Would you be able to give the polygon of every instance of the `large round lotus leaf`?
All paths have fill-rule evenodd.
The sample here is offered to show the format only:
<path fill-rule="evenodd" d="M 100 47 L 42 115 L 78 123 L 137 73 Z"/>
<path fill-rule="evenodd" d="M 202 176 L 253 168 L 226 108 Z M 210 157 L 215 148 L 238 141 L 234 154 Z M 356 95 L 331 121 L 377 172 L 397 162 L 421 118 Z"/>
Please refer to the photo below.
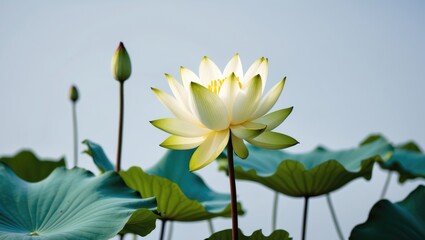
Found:
<path fill-rule="evenodd" d="M 355 227 L 352 231 L 349 239 L 354 240 L 374 240 L 378 239 L 393 240 L 421 240 L 425 239 L 425 186 L 420 186 L 410 194 L 407 198 L 400 202 L 394 204 L 386 200 L 382 200 L 376 203 L 371 210 L 367 221 L 364 223 Z"/>
<path fill-rule="evenodd" d="M 37 182 L 42 180 L 48 176 L 55 168 L 65 166 L 65 162 L 64 158 L 57 160 L 53 160 L 49 159 L 41 160 L 33 153 L 27 150 L 23 150 L 14 156 L 6 157 L 1 157 L 0 161 L 7 165 L 22 179 L 29 182 Z"/>
<path fill-rule="evenodd" d="M 380 164 L 382 168 L 398 172 L 399 174 L 399 182 L 403 183 L 404 182 L 409 179 L 421 178 L 425 178 L 425 155 L 421 152 L 419 147 L 413 142 L 410 142 L 395 148 L 394 153 L 388 161 L 382 162 Z"/>
<path fill-rule="evenodd" d="M 234 161 L 236 178 L 258 182 L 276 191 L 287 195 L 296 197 L 311 196 L 316 196 L 328 193 L 337 189 L 354 179 L 359 177 L 363 177 L 367 179 L 371 179 L 372 169 L 375 161 L 382 161 L 389 158 L 392 147 L 388 142 L 382 139 L 377 140 L 354 149 L 335 151 L 327 150 L 323 148 L 318 148 L 310 152 L 302 154 L 294 154 L 282 151 L 261 149 L 253 146 L 249 146 L 249 155 L 247 159 L 243 160 L 236 156 Z M 227 172 L 227 161 L 223 159 L 219 159 L 220 169 Z"/>
<path fill-rule="evenodd" d="M 124 228 L 119 234 L 132 233 L 137 234 L 141 236 L 145 236 L 149 233 L 156 228 L 156 222 L 158 215 L 147 209 L 142 208 L 134 212 L 131 216 Z M 106 155 L 101 146 L 89 140 L 84 140 L 83 142 L 88 148 L 83 152 L 92 157 L 95 164 L 102 173 L 115 170 L 114 166 Z"/>
<path fill-rule="evenodd" d="M 399 182 L 402 183 L 409 179 L 421 178 L 425 178 L 425 154 L 423 154 L 419 146 L 411 141 L 406 143 L 396 146 L 393 154 L 388 161 L 380 162 L 379 163 L 382 168 L 392 171 L 395 171 L 399 173 Z M 385 139 L 382 135 L 373 135 L 364 140 L 362 144 L 366 144 L 370 142 L 374 141 L 378 139 Z"/>
<path fill-rule="evenodd" d="M 288 233 L 286 231 L 282 230 L 277 230 L 273 232 L 270 236 L 264 236 L 261 230 L 258 230 L 254 232 L 251 236 L 246 236 L 242 233 L 240 229 L 237 230 L 239 231 L 238 238 L 240 240 L 290 240 L 293 238 L 290 238 Z M 232 238 L 232 231 L 231 229 L 227 229 L 219 232 L 214 233 L 213 235 L 206 239 L 209 240 L 231 240 Z"/>
<path fill-rule="evenodd" d="M 225 194 L 217 193 L 211 190 L 199 176 L 189 171 L 189 161 L 194 150 L 181 150 L 179 151 L 168 151 L 166 155 L 153 167 L 145 172 L 140 167 L 133 167 L 126 171 L 121 171 L 120 174 L 128 186 L 140 192 L 144 196 L 153 196 L 157 198 L 158 207 L 157 209 L 161 216 L 160 218 L 165 220 L 186 221 L 195 221 L 209 219 L 218 216 L 230 216 L 230 194 Z M 242 213 L 241 206 L 239 205 L 240 214 Z"/>
<path fill-rule="evenodd" d="M 399 182 L 403 183 L 404 182 L 409 179 L 421 178 L 425 178 L 425 154 L 412 151 L 402 150 L 398 150 L 396 149 L 391 157 L 388 161 L 381 163 L 381 167 L 387 169 L 398 172 L 399 174 Z"/>
<path fill-rule="evenodd" d="M 85 239 L 109 239 L 116 235 L 123 227 L 134 211 L 141 208 L 150 208 L 155 207 L 155 199 L 142 200 L 135 191 L 128 188 L 116 173 L 110 172 L 97 177 L 85 170 L 77 168 L 70 170 L 63 168 L 56 168 L 45 180 L 35 183 L 29 183 L 18 178 L 10 168 L 0 162 L 0 239 L 8 240 L 17 239 L 40 239 L 53 240 L 62 239 L 66 240 Z"/>

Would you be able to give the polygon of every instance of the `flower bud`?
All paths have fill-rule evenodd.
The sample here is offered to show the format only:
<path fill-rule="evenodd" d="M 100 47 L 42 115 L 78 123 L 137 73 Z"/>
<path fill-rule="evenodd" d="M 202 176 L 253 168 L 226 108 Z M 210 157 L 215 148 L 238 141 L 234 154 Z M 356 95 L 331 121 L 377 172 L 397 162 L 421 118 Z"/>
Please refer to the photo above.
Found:
<path fill-rule="evenodd" d="M 111 66 L 113 77 L 117 80 L 121 82 L 125 81 L 126 80 L 130 77 L 131 73 L 131 63 L 130 58 L 122 42 L 121 41 L 112 59 Z"/>
<path fill-rule="evenodd" d="M 79 98 L 79 93 L 77 87 L 74 85 L 72 85 L 69 90 L 69 98 L 72 102 L 76 102 Z"/>

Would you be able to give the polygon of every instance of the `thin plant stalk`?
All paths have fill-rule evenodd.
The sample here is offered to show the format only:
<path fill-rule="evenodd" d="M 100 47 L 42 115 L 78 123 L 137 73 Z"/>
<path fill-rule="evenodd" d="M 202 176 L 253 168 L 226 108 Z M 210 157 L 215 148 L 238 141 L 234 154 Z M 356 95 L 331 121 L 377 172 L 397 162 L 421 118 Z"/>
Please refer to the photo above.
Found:
<path fill-rule="evenodd" d="M 214 232 L 214 227 L 211 219 L 209 219 L 207 220 L 210 233 L 212 235 L 215 231 Z"/>
<path fill-rule="evenodd" d="M 168 236 L 168 238 L 166 239 L 171 240 L 172 239 L 173 229 L 174 223 L 172 220 L 169 225 Z"/>
<path fill-rule="evenodd" d="M 161 229 L 160 236 L 159 240 L 163 240 L 165 235 L 166 220 L 161 220 L 162 224 Z"/>
<path fill-rule="evenodd" d="M 272 217 L 272 231 L 276 230 L 277 215 L 278 205 L 278 199 L 279 195 L 278 194 L 280 193 L 276 192 L 275 191 L 273 204 Z"/>
<path fill-rule="evenodd" d="M 232 240 L 238 240 L 238 225 L 237 204 L 236 188 L 235 177 L 234 169 L 233 152 L 233 147 L 231 137 L 230 135 L 229 141 L 227 147 L 228 172 L 229 178 L 230 187 L 231 199 L 231 206 L 232 228 Z"/>
<path fill-rule="evenodd" d="M 78 133 L 77 120 L 76 105 L 76 101 L 73 101 L 72 104 L 72 109 L 73 127 L 73 134 L 74 152 L 74 167 L 77 167 L 78 165 Z"/>
<path fill-rule="evenodd" d="M 302 234 L 302 240 L 305 240 L 306 238 L 307 219 L 308 212 L 308 208 L 309 196 L 305 196 L 304 201 L 305 199 L 304 204 L 304 212 L 303 217 Z"/>
<path fill-rule="evenodd" d="M 122 80 L 120 83 L 120 100 L 119 119 L 119 127 L 118 138 L 117 155 L 116 168 L 116 172 L 119 172 L 121 169 L 121 158 L 122 146 L 123 130 L 123 126 L 124 106 L 124 83 Z"/>
<path fill-rule="evenodd" d="M 389 171 L 384 185 L 380 198 L 381 199 L 383 199 L 384 198 L 386 194 L 390 183 L 392 173 L 393 172 Z"/>
<path fill-rule="evenodd" d="M 138 236 L 137 234 L 133 234 L 133 240 L 137 240 Z"/>
<path fill-rule="evenodd" d="M 340 240 L 344 240 L 345 239 L 344 237 L 338 221 L 335 210 L 334 209 L 333 204 L 331 200 L 330 194 L 326 194 L 326 197 L 327 201 L 331 214 L 335 227 L 337 231 L 338 237 L 339 235 Z"/>

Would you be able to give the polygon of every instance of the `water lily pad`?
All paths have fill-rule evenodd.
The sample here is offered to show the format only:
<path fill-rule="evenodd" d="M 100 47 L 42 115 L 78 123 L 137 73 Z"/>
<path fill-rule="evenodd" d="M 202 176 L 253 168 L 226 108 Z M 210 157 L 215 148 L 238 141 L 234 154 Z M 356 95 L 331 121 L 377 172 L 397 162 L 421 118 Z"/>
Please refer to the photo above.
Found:
<path fill-rule="evenodd" d="M 366 222 L 357 226 L 352 230 L 350 238 L 352 240 L 374 240 L 378 239 L 393 240 L 421 240 L 425 239 L 425 187 L 421 185 L 402 201 L 397 203 L 392 203 L 387 200 L 382 200 L 376 203 L 373 207 Z"/>
<path fill-rule="evenodd" d="M 219 216 L 230 216 L 230 195 L 215 192 L 209 188 L 199 176 L 189 171 L 189 162 L 194 150 L 181 150 L 177 151 L 168 151 L 166 155 L 153 167 L 145 172 L 140 167 L 133 167 L 126 171 L 121 171 L 120 174 L 128 186 L 138 191 L 144 196 L 156 196 L 158 204 L 158 210 L 161 219 L 165 220 L 184 221 L 195 221 L 208 219 Z M 242 212 L 240 204 L 237 208 Z"/>
<path fill-rule="evenodd" d="M 382 139 L 379 139 L 368 144 L 363 145 L 353 149 L 334 151 L 328 150 L 322 147 L 307 153 L 301 154 L 295 154 L 282 151 L 260 149 L 253 146 L 249 146 L 249 154 L 248 158 L 244 160 L 235 156 L 235 170 L 236 178 L 258 182 L 278 192 L 291 196 L 297 197 L 316 196 L 328 193 L 337 189 L 354 179 L 360 177 L 367 179 L 371 179 L 372 169 L 375 161 L 382 161 L 388 159 L 393 148 L 388 142 Z M 227 161 L 223 159 L 219 159 L 220 169 L 227 172 Z"/>
<path fill-rule="evenodd" d="M 50 159 L 46 159 L 40 160 L 35 154 L 28 150 L 23 150 L 14 156 L 6 157 L 1 157 L 0 161 L 7 165 L 22 179 L 29 182 L 37 182 L 42 180 L 48 176 L 55 168 L 65 166 L 65 162 L 64 158 L 56 160 Z"/>
<path fill-rule="evenodd" d="M 258 230 L 254 232 L 251 236 L 245 236 L 240 229 L 237 230 L 239 231 L 238 238 L 240 240 L 290 240 L 293 238 L 290 238 L 288 233 L 286 231 L 282 230 L 277 230 L 273 232 L 270 236 L 264 236 L 261 230 Z M 214 233 L 213 235 L 206 239 L 211 240 L 231 240 L 232 238 L 232 231 L 231 229 L 227 229 L 219 232 Z"/>
<path fill-rule="evenodd" d="M 0 162 L 0 187 L 1 191 L 0 200 L 0 239 L 32 239 L 36 238 L 50 240 L 62 239 L 66 240 L 77 239 L 109 239 L 116 235 L 124 226 L 134 211 L 141 208 L 155 208 L 155 199 L 141 199 L 135 191 L 127 187 L 120 177 L 115 172 L 109 172 L 97 177 L 90 172 L 79 168 L 68 170 L 64 168 L 57 168 L 45 179 L 36 183 L 29 183 L 18 178 L 12 170 Z"/>

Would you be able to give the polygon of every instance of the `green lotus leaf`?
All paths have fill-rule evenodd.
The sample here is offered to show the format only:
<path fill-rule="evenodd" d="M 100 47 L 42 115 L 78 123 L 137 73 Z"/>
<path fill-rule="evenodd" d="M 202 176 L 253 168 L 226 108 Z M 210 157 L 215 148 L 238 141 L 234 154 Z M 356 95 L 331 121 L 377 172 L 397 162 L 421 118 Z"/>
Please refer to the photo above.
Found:
<path fill-rule="evenodd" d="M 322 147 L 307 153 L 301 154 L 294 154 L 282 151 L 261 149 L 253 146 L 248 146 L 249 150 L 249 155 L 247 159 L 243 160 L 236 156 L 234 161 L 236 178 L 258 182 L 278 192 L 291 196 L 297 197 L 316 196 L 328 193 L 341 187 L 355 178 L 362 177 L 366 179 L 370 179 L 372 174 L 372 169 L 375 161 L 382 161 L 388 159 L 393 148 L 388 142 L 382 139 L 377 140 L 354 149 L 335 151 L 328 150 Z M 227 171 L 227 161 L 223 159 L 219 159 L 220 170 Z"/>
<path fill-rule="evenodd" d="M 398 149 L 414 152 L 418 153 L 422 153 L 421 149 L 420 148 L 415 142 L 411 141 L 408 142 L 396 147 L 396 149 Z"/>
<path fill-rule="evenodd" d="M 396 146 L 395 149 L 405 150 L 410 151 L 421 153 L 422 152 L 420 148 L 415 142 L 411 141 L 410 141 L 403 144 Z M 388 140 L 383 136 L 378 134 L 374 135 L 372 135 L 368 136 L 365 140 L 362 141 L 360 145 L 365 145 L 379 139 L 382 139 L 386 141 Z"/>
<path fill-rule="evenodd" d="M 423 154 L 418 146 L 413 142 L 409 142 L 396 147 L 393 154 L 389 160 L 384 162 L 380 162 L 380 166 L 385 169 L 398 172 L 399 176 L 399 182 L 402 183 L 409 179 L 421 178 L 425 178 L 425 154 Z"/>
<path fill-rule="evenodd" d="M 0 200 L 0 239 L 42 239 L 51 240 L 62 239 L 66 240 L 83 239 L 108 239 L 114 237 L 124 226 L 134 211 L 141 208 L 155 208 L 155 199 L 141 199 L 135 191 L 127 187 L 120 177 L 114 172 L 108 172 L 96 178 L 91 172 L 78 168 L 68 170 L 64 168 L 57 168 L 45 179 L 36 183 L 29 183 L 18 178 L 12 170 L 0 162 L 0 187 L 1 191 Z"/>
<path fill-rule="evenodd" d="M 65 166 L 65 162 L 64 157 L 58 160 L 54 160 L 50 159 L 40 160 L 35 154 L 28 150 L 23 150 L 14 156 L 8 157 L 0 157 L 0 163 L 2 162 L 9 166 L 15 173 L 17 175 L 22 179 L 29 182 L 37 182 L 42 180 L 46 178 L 55 168 Z"/>
<path fill-rule="evenodd" d="M 157 209 L 160 214 L 160 218 L 164 220 L 185 221 L 195 221 L 208 219 L 219 216 L 230 216 L 230 195 L 218 193 L 211 190 L 199 176 L 189 171 L 189 162 L 194 150 L 179 150 L 177 151 L 168 151 L 166 155 L 153 167 L 146 171 L 138 167 L 133 167 L 126 171 L 121 171 L 120 174 L 128 186 L 133 189 L 140 192 L 142 196 L 153 197 L 157 197 L 158 207 Z M 238 204 L 239 213 L 242 214 L 241 206 Z"/>
<path fill-rule="evenodd" d="M 410 151 L 406 150 L 396 149 L 391 157 L 388 161 L 380 163 L 382 168 L 398 172 L 399 174 L 399 182 L 403 183 L 404 182 L 409 179 L 421 178 L 425 178 L 425 154 L 414 151 Z"/>
<path fill-rule="evenodd" d="M 393 240 L 421 240 L 425 239 L 425 187 L 421 185 L 412 192 L 407 198 L 400 202 L 396 203 L 392 203 L 387 200 L 382 200 L 376 203 L 373 207 L 366 222 L 355 227 L 352 231 L 349 239 L 354 240 L 374 240 L 378 239 Z"/>
<path fill-rule="evenodd" d="M 425 154 L 423 154 L 419 146 L 415 142 L 409 141 L 409 142 L 396 146 L 394 152 L 389 160 L 383 162 L 379 162 L 380 166 L 384 169 L 392 171 L 395 171 L 399 173 L 399 182 L 402 183 L 409 179 L 421 178 L 425 178 Z M 380 135 L 372 135 L 362 142 L 364 144 L 373 141 L 377 139 L 386 139 Z"/>
<path fill-rule="evenodd" d="M 245 236 L 240 229 L 237 230 L 239 231 L 238 238 L 240 240 L 290 240 L 293 238 L 290 238 L 288 233 L 286 231 L 282 230 L 278 230 L 274 231 L 271 235 L 267 237 L 263 235 L 262 231 L 260 230 L 255 231 L 251 236 Z M 232 229 L 226 229 L 228 230 L 223 230 L 215 233 L 207 239 L 210 240 L 231 240 L 232 238 Z"/>
<path fill-rule="evenodd" d="M 84 140 L 82 143 L 87 145 L 88 149 L 83 152 L 85 153 L 92 157 L 93 161 L 100 171 L 101 172 L 113 171 L 115 168 L 104 152 L 101 146 L 89 140 Z"/>
<path fill-rule="evenodd" d="M 132 233 L 142 236 L 146 236 L 156 228 L 156 220 L 158 219 L 158 215 L 154 213 L 150 210 L 145 208 L 141 208 L 141 209 L 136 210 L 131 216 L 124 228 L 120 233 L 121 234 Z"/>
<path fill-rule="evenodd" d="M 142 208 L 134 212 L 128 221 L 124 228 L 120 233 L 123 234 L 129 233 L 133 233 L 137 234 L 141 236 L 145 236 L 149 233 L 156 228 L 156 220 L 158 219 L 158 215 L 147 209 Z M 102 173 L 110 171 L 114 171 L 115 167 L 109 159 L 100 145 L 89 140 L 84 140 L 83 142 L 88 148 L 83 152 L 91 156 L 95 164 Z"/>

